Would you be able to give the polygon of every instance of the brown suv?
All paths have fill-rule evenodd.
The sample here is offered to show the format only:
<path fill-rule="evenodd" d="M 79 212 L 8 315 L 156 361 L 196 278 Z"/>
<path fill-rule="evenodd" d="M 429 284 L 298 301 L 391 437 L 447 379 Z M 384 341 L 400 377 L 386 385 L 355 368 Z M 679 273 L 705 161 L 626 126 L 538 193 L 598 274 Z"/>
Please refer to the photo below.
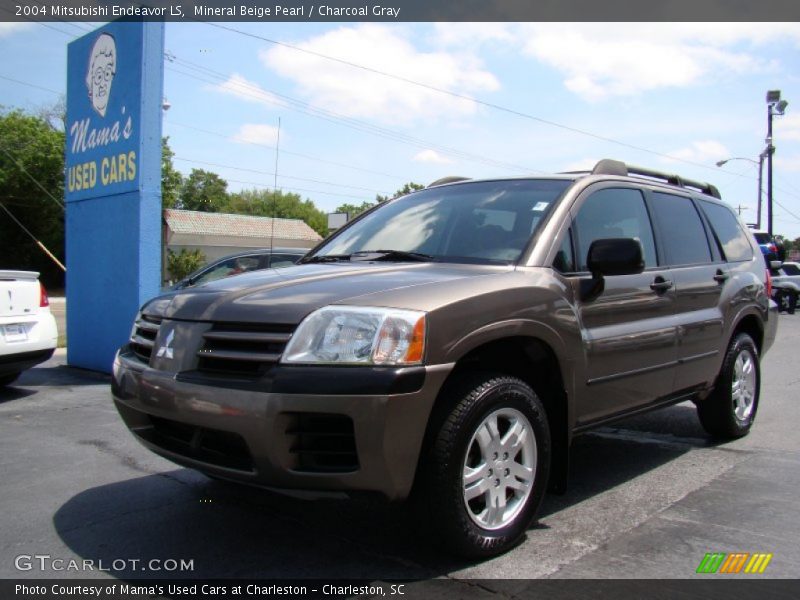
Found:
<path fill-rule="evenodd" d="M 294 267 L 248 273 L 158 297 L 147 303 L 136 318 L 130 342 L 120 350 L 114 366 L 113 397 L 128 428 L 151 451 L 217 478 L 276 488 L 379 491 L 391 500 L 418 497 L 439 537 L 461 554 L 488 557 L 514 545 L 534 518 L 546 488 L 564 489 L 572 436 L 616 419 L 690 399 L 696 403 L 702 425 L 717 438 L 734 438 L 748 433 L 759 405 L 759 359 L 774 341 L 778 312 L 769 299 L 769 274 L 758 246 L 713 186 L 604 159 L 592 171 L 533 178 L 449 181 L 379 205 L 325 240 Z"/>

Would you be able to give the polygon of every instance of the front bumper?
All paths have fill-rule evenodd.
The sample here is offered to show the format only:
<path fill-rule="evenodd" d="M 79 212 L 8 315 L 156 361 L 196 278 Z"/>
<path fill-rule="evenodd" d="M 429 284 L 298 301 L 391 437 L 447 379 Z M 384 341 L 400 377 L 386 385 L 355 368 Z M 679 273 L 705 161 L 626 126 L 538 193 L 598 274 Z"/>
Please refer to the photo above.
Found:
<path fill-rule="evenodd" d="M 430 411 L 442 385 L 454 365 L 389 369 L 365 369 L 357 367 L 275 367 L 271 381 L 252 386 L 227 384 L 223 381 L 150 368 L 123 348 L 115 359 L 111 390 L 119 413 L 136 438 L 149 449 L 177 463 L 219 477 L 259 486 L 304 490 L 376 491 L 393 500 L 405 498 L 411 489 Z"/>

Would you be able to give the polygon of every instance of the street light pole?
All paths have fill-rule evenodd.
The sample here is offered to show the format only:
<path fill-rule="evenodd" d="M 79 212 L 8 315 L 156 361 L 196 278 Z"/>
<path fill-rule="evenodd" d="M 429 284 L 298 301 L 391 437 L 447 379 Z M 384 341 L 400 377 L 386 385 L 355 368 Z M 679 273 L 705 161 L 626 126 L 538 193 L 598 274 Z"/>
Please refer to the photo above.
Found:
<path fill-rule="evenodd" d="M 761 220 L 762 200 L 763 192 L 762 188 L 763 168 L 764 159 L 767 152 L 765 149 L 759 156 L 759 161 L 757 162 L 751 158 L 741 157 L 733 157 L 715 162 L 717 166 L 721 167 L 731 160 L 744 160 L 758 165 L 759 169 L 757 196 L 757 212 L 756 229 L 761 229 Z"/>
<path fill-rule="evenodd" d="M 763 193 L 763 167 L 766 150 L 765 150 L 760 153 L 759 158 L 758 192 L 757 207 L 757 212 L 756 229 L 760 231 L 761 227 L 762 201 Z"/>
<path fill-rule="evenodd" d="M 773 204 L 772 169 L 772 159 L 774 151 L 774 147 L 772 143 L 772 125 L 773 109 L 774 103 L 769 103 L 770 95 L 775 92 L 768 92 L 767 100 L 768 102 L 768 129 L 766 141 L 767 145 L 766 149 L 767 155 L 767 231 L 771 239 L 773 232 Z M 777 90 L 777 99 L 780 99 L 780 92 Z"/>
<path fill-rule="evenodd" d="M 767 231 L 771 237 L 773 234 L 773 204 L 772 159 L 775 149 L 773 144 L 772 125 L 772 120 L 774 115 L 784 115 L 788 102 L 785 100 L 781 100 L 781 94 L 780 90 L 771 90 L 767 92 L 766 100 L 768 111 L 768 129 L 766 141 L 767 145 L 765 152 L 767 153 L 767 212 L 768 216 Z"/>

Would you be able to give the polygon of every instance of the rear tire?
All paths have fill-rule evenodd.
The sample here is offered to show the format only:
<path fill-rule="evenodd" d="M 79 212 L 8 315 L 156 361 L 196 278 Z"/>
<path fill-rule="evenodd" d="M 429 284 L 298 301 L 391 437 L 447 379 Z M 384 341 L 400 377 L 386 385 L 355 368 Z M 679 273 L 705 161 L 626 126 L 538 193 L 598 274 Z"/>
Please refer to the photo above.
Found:
<path fill-rule="evenodd" d="M 447 392 L 453 406 L 437 431 L 427 454 L 422 457 L 420 486 L 417 501 L 427 505 L 429 527 L 435 537 L 457 554 L 470 558 L 485 558 L 505 552 L 520 540 L 535 517 L 546 491 L 551 459 L 551 441 L 546 413 L 537 395 L 527 384 L 517 378 L 499 375 L 484 374 L 466 378 Z"/>
<path fill-rule="evenodd" d="M 17 372 L 15 373 L 7 374 L 0 377 L 0 387 L 4 387 L 9 385 L 12 383 L 20 376 L 21 372 Z"/>
<path fill-rule="evenodd" d="M 697 404 L 698 415 L 704 429 L 715 438 L 725 440 L 736 439 L 748 434 L 755 418 L 758 404 L 760 386 L 760 372 L 757 348 L 751 337 L 744 333 L 739 333 L 730 341 L 714 390 L 710 396 Z"/>
<path fill-rule="evenodd" d="M 797 292 L 792 291 L 788 291 L 786 294 L 786 309 L 787 314 L 793 314 L 795 313 L 798 297 Z"/>

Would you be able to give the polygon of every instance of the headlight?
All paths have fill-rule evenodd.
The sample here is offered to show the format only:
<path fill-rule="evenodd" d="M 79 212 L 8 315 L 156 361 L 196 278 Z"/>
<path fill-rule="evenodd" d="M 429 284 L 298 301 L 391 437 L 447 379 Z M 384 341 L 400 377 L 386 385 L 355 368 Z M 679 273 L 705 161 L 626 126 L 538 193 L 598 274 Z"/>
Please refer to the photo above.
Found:
<path fill-rule="evenodd" d="M 282 363 L 304 363 L 404 365 L 421 363 L 424 354 L 425 334 L 425 312 L 373 307 L 327 306 L 314 312 L 304 319 L 290 340 L 281 359 Z"/>

